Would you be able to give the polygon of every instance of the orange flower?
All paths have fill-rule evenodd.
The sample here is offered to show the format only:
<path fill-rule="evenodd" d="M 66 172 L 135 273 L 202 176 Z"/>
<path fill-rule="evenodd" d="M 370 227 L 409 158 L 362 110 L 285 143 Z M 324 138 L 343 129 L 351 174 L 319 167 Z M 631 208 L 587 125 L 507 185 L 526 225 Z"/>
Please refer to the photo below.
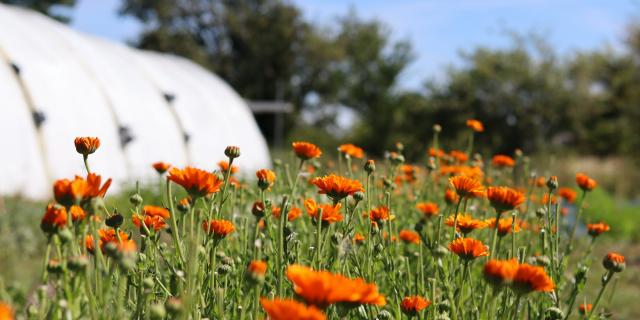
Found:
<path fill-rule="evenodd" d="M 466 176 L 456 176 L 449 178 L 450 184 L 454 187 L 457 193 L 461 197 L 480 197 L 484 195 L 485 190 L 480 181 Z"/>
<path fill-rule="evenodd" d="M 363 241 L 364 243 L 365 237 L 360 233 L 356 232 L 353 238 L 353 242 L 357 244 L 361 244 Z"/>
<path fill-rule="evenodd" d="M 221 172 L 226 173 L 229 169 L 229 162 L 225 160 L 223 160 L 218 162 L 218 166 L 219 166 Z M 238 171 L 238 167 L 237 166 L 233 166 L 232 165 L 230 174 L 234 174 Z"/>
<path fill-rule="evenodd" d="M 489 254 L 485 245 L 479 240 L 471 238 L 459 238 L 449 243 L 449 250 L 456 254 L 461 258 L 468 261 L 483 256 L 488 256 Z"/>
<path fill-rule="evenodd" d="M 370 212 L 369 214 L 370 220 L 377 223 L 386 221 L 390 218 L 390 213 L 389 208 L 385 206 L 380 206 L 382 207 L 373 208 Z"/>
<path fill-rule="evenodd" d="M 209 234 L 214 236 L 217 238 L 223 238 L 235 231 L 235 227 L 233 223 L 227 220 L 221 219 L 213 219 L 208 222 L 204 221 L 202 224 L 203 230 Z"/>
<path fill-rule="evenodd" d="M 598 223 L 594 224 L 587 224 L 588 234 L 592 236 L 592 237 L 596 237 L 605 232 L 609 231 L 611 229 L 610 228 L 607 224 L 603 223 Z"/>
<path fill-rule="evenodd" d="M 6 304 L 7 303 L 0 302 L 0 320 L 12 320 L 14 319 L 13 315 L 13 311 L 10 305 Z"/>
<path fill-rule="evenodd" d="M 74 205 L 70 208 L 69 212 L 72 218 L 73 223 L 74 222 L 78 222 L 82 220 L 86 217 L 86 213 L 80 206 Z"/>
<path fill-rule="evenodd" d="M 484 130 L 484 128 L 483 123 L 475 119 L 470 119 L 466 121 L 466 126 L 472 129 L 473 131 L 478 132 L 483 132 Z"/>
<path fill-rule="evenodd" d="M 476 229 L 480 229 L 485 228 L 487 224 L 483 221 L 475 219 L 470 215 L 464 214 L 459 214 L 457 222 L 457 230 L 465 235 Z M 455 218 L 454 216 L 450 216 L 445 220 L 445 224 L 451 227 L 454 227 Z"/>
<path fill-rule="evenodd" d="M 310 181 L 314 185 L 319 188 L 318 194 L 325 194 L 334 201 L 337 202 L 348 196 L 352 195 L 357 192 L 363 192 L 364 188 L 358 180 L 354 180 L 333 174 L 327 176 L 315 178 Z"/>
<path fill-rule="evenodd" d="M 622 255 L 617 253 L 611 252 L 607 254 L 603 260 L 603 265 L 607 270 L 615 272 L 620 272 L 624 270 L 626 266 L 625 257 Z"/>
<path fill-rule="evenodd" d="M 298 218 L 302 215 L 301 210 L 300 208 L 296 207 L 292 207 L 289 211 L 287 215 L 287 220 L 289 221 L 293 221 Z M 281 212 L 281 208 L 277 207 L 273 207 L 271 213 L 274 218 L 279 219 L 280 217 Z"/>
<path fill-rule="evenodd" d="M 438 211 L 439 209 L 437 204 L 432 202 L 424 202 L 416 204 L 416 208 L 421 212 L 422 212 L 425 217 L 432 217 L 438 215 Z"/>
<path fill-rule="evenodd" d="M 274 183 L 276 179 L 276 176 L 274 172 L 268 169 L 261 169 L 257 171 L 256 172 L 256 176 L 258 180 L 258 187 L 263 190 L 265 190 L 273 186 Z"/>
<path fill-rule="evenodd" d="M 287 278 L 293 283 L 295 292 L 308 303 L 318 307 L 323 308 L 331 304 L 337 303 L 360 304 L 369 304 L 381 306 L 386 304 L 385 297 L 379 293 L 376 285 L 366 283 L 362 278 L 350 279 L 338 274 L 334 274 L 327 271 L 315 271 L 307 267 L 299 265 L 292 265 L 287 268 Z"/>
<path fill-rule="evenodd" d="M 578 308 L 579 308 L 579 313 L 582 315 L 584 315 L 588 313 L 592 310 L 592 306 L 591 304 L 587 304 L 584 303 L 580 304 Z"/>
<path fill-rule="evenodd" d="M 171 166 L 171 164 L 164 162 L 155 162 L 157 163 L 153 163 L 152 166 L 156 171 L 159 174 L 164 174 Z"/>
<path fill-rule="evenodd" d="M 343 144 L 339 146 L 338 150 L 343 153 L 353 158 L 356 158 L 360 159 L 364 157 L 364 150 L 352 144 Z"/>
<path fill-rule="evenodd" d="M 268 316 L 267 320 L 325 320 L 326 318 L 321 310 L 313 306 L 308 307 L 303 304 L 293 300 L 278 299 L 272 300 L 268 300 L 264 298 L 260 298 L 260 303 Z"/>
<path fill-rule="evenodd" d="M 49 233 L 53 233 L 60 229 L 65 227 L 67 223 L 67 212 L 64 207 L 53 204 L 48 204 L 45 213 L 41 220 L 41 229 L 45 232 Z"/>
<path fill-rule="evenodd" d="M 118 243 L 117 248 L 118 252 L 122 253 L 123 254 L 129 254 L 137 252 L 137 246 L 135 241 L 131 240 L 123 240 L 122 242 Z"/>
<path fill-rule="evenodd" d="M 316 218 L 320 209 L 322 211 L 322 215 L 321 219 L 323 223 L 327 223 L 330 224 L 336 222 L 342 221 L 343 217 L 340 213 L 341 204 L 339 203 L 334 206 L 327 204 L 323 204 L 319 205 L 312 199 L 307 199 L 304 203 L 305 208 L 309 216 Z"/>
<path fill-rule="evenodd" d="M 148 215 L 142 216 L 136 214 L 132 215 L 132 223 L 138 227 L 138 228 L 142 228 L 143 221 L 146 227 L 155 231 L 163 230 L 166 226 L 165 220 L 160 216 L 152 216 Z"/>
<path fill-rule="evenodd" d="M 143 207 L 143 211 L 144 215 L 149 216 L 155 217 L 156 216 L 160 217 L 164 219 L 168 219 L 170 216 L 170 212 L 166 209 L 162 207 L 155 206 L 149 205 L 147 205 Z"/>
<path fill-rule="evenodd" d="M 457 203 L 459 198 L 457 194 L 454 190 L 447 188 L 445 191 L 445 202 L 451 205 Z"/>
<path fill-rule="evenodd" d="M 573 189 L 564 187 L 558 189 L 558 194 L 561 198 L 565 199 L 568 203 L 573 203 L 575 200 L 577 195 L 575 191 Z"/>
<path fill-rule="evenodd" d="M 409 296 L 404 298 L 401 303 L 401 308 L 404 313 L 411 317 L 417 315 L 417 313 L 424 309 L 428 307 L 431 303 L 430 301 L 420 296 Z"/>
<path fill-rule="evenodd" d="M 467 154 L 461 151 L 457 150 L 451 150 L 449 154 L 457 163 L 462 164 L 468 161 L 468 157 Z"/>
<path fill-rule="evenodd" d="M 499 219 L 497 227 L 498 229 L 498 235 L 502 237 L 506 235 L 512 231 L 512 226 L 516 233 L 521 231 L 521 227 L 520 229 L 520 225 L 517 220 L 514 226 L 513 223 L 513 218 L 505 218 L 503 219 Z M 485 221 L 488 227 L 492 229 L 496 228 L 496 218 L 492 218 Z"/>
<path fill-rule="evenodd" d="M 428 153 L 430 157 L 439 158 L 441 158 L 445 154 L 444 150 L 440 149 L 437 150 L 433 148 L 429 148 Z"/>
<path fill-rule="evenodd" d="M 549 194 L 547 193 L 545 193 L 542 198 L 541 203 L 545 205 L 549 203 L 550 200 L 551 202 L 551 204 L 555 205 L 557 202 L 557 197 L 553 195 L 549 198 Z"/>
<path fill-rule="evenodd" d="M 577 173 L 576 176 L 576 182 L 580 188 L 584 191 L 590 191 L 596 188 L 597 186 L 597 182 L 586 175 L 582 173 Z"/>
<path fill-rule="evenodd" d="M 554 290 L 554 284 L 551 278 L 546 273 L 543 267 L 530 265 L 525 263 L 526 264 L 520 264 L 513 279 L 513 289 L 523 294 L 535 291 L 546 292 L 550 292 Z"/>
<path fill-rule="evenodd" d="M 84 195 L 86 188 L 87 188 L 85 180 L 78 176 L 75 176 L 74 180 L 64 179 L 56 180 L 53 185 L 54 199 L 59 203 L 63 205 L 68 206 L 80 200 Z"/>
<path fill-rule="evenodd" d="M 503 212 L 508 210 L 512 210 L 519 205 L 524 202 L 525 198 L 522 193 L 514 189 L 507 187 L 489 187 L 487 190 L 487 197 L 491 203 L 492 206 L 499 212 Z"/>
<path fill-rule="evenodd" d="M 516 259 L 512 259 L 508 260 L 491 260 L 486 263 L 484 267 L 483 272 L 485 279 L 490 283 L 496 285 L 506 284 L 511 282 L 515 276 L 518 268 L 519 264 Z"/>
<path fill-rule="evenodd" d="M 496 167 L 512 167 L 516 164 L 515 163 L 514 159 L 509 156 L 505 155 L 503 155 L 497 154 L 499 155 L 494 155 L 492 159 L 492 165 Z"/>
<path fill-rule="evenodd" d="M 106 193 L 112 182 L 112 179 L 107 179 L 104 184 L 101 184 L 102 181 L 101 176 L 93 173 L 87 175 L 86 181 L 87 187 L 84 194 L 84 199 L 87 199 L 99 197 L 103 198 L 106 194 Z"/>
<path fill-rule="evenodd" d="M 322 153 L 321 149 L 315 145 L 311 143 L 307 142 L 293 142 L 292 147 L 294 152 L 299 158 L 303 160 L 307 160 L 319 157 Z"/>
<path fill-rule="evenodd" d="M 547 180 L 546 179 L 544 176 L 539 176 L 535 181 L 535 186 L 538 187 L 545 187 L 546 185 Z"/>
<path fill-rule="evenodd" d="M 169 174 L 168 179 L 180 185 L 194 198 L 203 196 L 214 193 L 219 191 L 223 181 L 216 175 L 206 171 L 187 166 L 184 169 L 172 168 Z"/>
<path fill-rule="evenodd" d="M 115 243 L 119 243 L 120 241 L 125 242 L 129 240 L 129 236 L 124 232 L 120 230 L 119 233 L 120 238 L 119 240 L 114 229 L 99 229 L 98 232 L 99 239 L 98 244 L 102 251 L 104 252 L 106 244 L 111 242 Z M 85 244 L 87 249 L 90 253 L 94 253 L 94 239 L 92 235 L 87 235 L 85 238 Z M 127 242 L 125 249 L 131 249 L 131 244 Z"/>
<path fill-rule="evenodd" d="M 263 276 L 266 274 L 267 268 L 267 263 L 261 260 L 255 260 L 251 261 L 247 268 L 247 271 L 252 274 Z"/>
<path fill-rule="evenodd" d="M 100 146 L 100 139 L 96 137 L 75 137 L 74 142 L 75 148 L 78 153 L 86 156 L 95 152 Z"/>
<path fill-rule="evenodd" d="M 404 241 L 406 243 L 410 243 L 419 244 L 421 240 L 420 236 L 417 232 L 409 230 L 400 230 L 399 235 L 400 239 Z"/>

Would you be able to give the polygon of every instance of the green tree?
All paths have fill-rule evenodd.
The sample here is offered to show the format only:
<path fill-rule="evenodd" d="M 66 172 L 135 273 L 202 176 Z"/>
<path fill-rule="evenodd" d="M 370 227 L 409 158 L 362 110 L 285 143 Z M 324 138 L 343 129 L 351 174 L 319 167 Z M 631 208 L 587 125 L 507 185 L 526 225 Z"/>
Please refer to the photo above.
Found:
<path fill-rule="evenodd" d="M 76 0 L 0 0 L 0 4 L 1 3 L 20 6 L 29 8 L 35 10 L 51 17 L 62 22 L 68 23 L 71 18 L 67 13 L 76 5 Z"/>

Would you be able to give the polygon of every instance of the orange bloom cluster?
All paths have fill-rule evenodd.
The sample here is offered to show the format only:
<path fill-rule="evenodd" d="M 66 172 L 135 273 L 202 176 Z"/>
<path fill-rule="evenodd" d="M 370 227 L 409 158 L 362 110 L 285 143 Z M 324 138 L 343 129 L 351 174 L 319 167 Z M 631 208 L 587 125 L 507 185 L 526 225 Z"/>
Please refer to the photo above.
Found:
<path fill-rule="evenodd" d="M 143 207 L 143 217 L 135 213 L 132 217 L 132 221 L 138 228 L 142 228 L 142 222 L 148 228 L 157 231 L 164 229 L 166 225 L 165 219 L 167 219 L 171 216 L 167 209 L 160 207 L 147 205 Z"/>
<path fill-rule="evenodd" d="M 363 192 L 364 190 L 363 186 L 358 180 L 354 180 L 333 174 L 312 179 L 311 183 L 315 185 L 319 189 L 318 194 L 325 194 L 333 200 L 337 202 L 338 201 L 357 192 Z"/>
<path fill-rule="evenodd" d="M 432 202 L 423 202 L 416 204 L 416 207 L 424 216 L 429 218 L 438 215 L 438 213 L 439 209 L 437 204 Z"/>
<path fill-rule="evenodd" d="M 505 218 L 503 219 L 499 219 L 497 225 L 498 231 L 498 235 L 502 237 L 506 235 L 512 231 L 512 230 L 517 233 L 521 231 L 520 223 L 516 220 L 516 224 L 513 224 L 513 218 Z M 492 218 L 485 221 L 487 226 L 492 229 L 496 229 L 496 219 Z"/>
<path fill-rule="evenodd" d="M 76 203 L 83 199 L 88 199 L 98 197 L 104 197 L 112 181 L 110 178 L 103 185 L 101 176 L 93 173 L 88 174 L 86 179 L 78 176 L 75 176 L 74 180 L 63 179 L 55 181 L 53 186 L 54 196 L 57 202 L 63 205 L 68 206 L 74 203 Z"/>
<path fill-rule="evenodd" d="M 299 158 L 303 160 L 307 160 L 319 157 L 322 153 L 321 149 L 315 145 L 311 143 L 307 142 L 293 142 L 292 147 L 294 152 Z"/>
<path fill-rule="evenodd" d="M 218 176 L 209 172 L 199 169 L 187 166 L 184 169 L 172 168 L 169 173 L 168 179 L 180 185 L 194 198 L 199 197 L 218 192 L 223 182 Z"/>
<path fill-rule="evenodd" d="M 390 217 L 390 213 L 389 208 L 385 206 L 381 206 L 381 207 L 374 208 L 370 211 L 369 216 L 371 221 L 377 223 L 387 221 Z"/>
<path fill-rule="evenodd" d="M 461 258 L 465 260 L 472 260 L 476 258 L 489 255 L 486 246 L 479 240 L 471 238 L 459 238 L 449 243 L 449 250 L 457 255 Z"/>
<path fill-rule="evenodd" d="M 569 203 L 573 203 L 575 200 L 577 196 L 576 192 L 573 189 L 569 188 L 563 187 L 558 189 L 558 195 L 562 198 Z"/>
<path fill-rule="evenodd" d="M 129 235 L 124 232 L 120 230 L 117 236 L 115 229 L 99 229 L 98 232 L 99 239 L 98 241 L 98 245 L 101 249 L 102 252 L 104 252 L 106 244 L 111 243 L 117 243 L 120 251 L 131 251 L 131 249 L 136 250 L 135 242 L 129 239 Z M 94 253 L 94 239 L 92 235 L 87 235 L 85 238 L 85 245 L 87 249 L 90 253 Z M 119 234 L 120 239 L 117 238 Z"/>
<path fill-rule="evenodd" d="M 516 207 L 524 202 L 525 200 L 524 194 L 512 188 L 506 187 L 489 187 L 487 190 L 487 197 L 494 208 L 499 212 L 503 212 L 508 210 L 512 210 Z"/>
<path fill-rule="evenodd" d="M 492 165 L 496 167 L 511 167 L 515 166 L 515 160 L 509 156 L 505 155 L 503 155 L 497 154 L 499 155 L 494 155 L 492 158 Z"/>
<path fill-rule="evenodd" d="M 152 166 L 156 171 L 159 174 L 164 174 L 171 166 L 171 164 L 164 162 L 155 162 L 157 163 L 153 163 Z"/>
<path fill-rule="evenodd" d="M 287 220 L 289 221 L 293 221 L 298 218 L 302 215 L 302 212 L 300 208 L 296 207 L 292 207 L 289 211 L 287 215 Z M 279 207 L 273 207 L 271 213 L 274 218 L 279 219 L 281 214 L 281 208 Z"/>
<path fill-rule="evenodd" d="M 217 163 L 219 168 L 221 172 L 226 173 L 231 169 L 230 174 L 234 174 L 237 173 L 238 169 L 238 167 L 236 166 L 231 166 L 231 168 L 229 168 L 229 162 L 226 160 L 222 160 Z"/>
<path fill-rule="evenodd" d="M 529 293 L 534 291 L 549 292 L 554 290 L 554 285 L 552 280 L 546 273 L 543 267 L 535 266 L 526 263 L 522 264 L 518 263 L 515 259 L 510 260 L 491 260 L 486 263 L 484 267 L 484 275 L 486 280 L 495 285 L 511 284 L 514 290 L 522 294 Z"/>
<path fill-rule="evenodd" d="M 400 230 L 399 235 L 400 239 L 406 243 L 408 243 L 419 244 L 421 240 L 420 236 L 417 232 L 410 230 Z"/>
<path fill-rule="evenodd" d="M 474 230 L 479 229 L 485 228 L 487 225 L 487 223 L 481 220 L 474 219 L 471 215 L 463 214 L 459 214 L 457 222 L 457 231 L 458 231 L 466 235 L 467 234 Z M 455 223 L 455 216 L 450 216 L 445 220 L 445 224 L 451 227 L 453 227 Z"/>
<path fill-rule="evenodd" d="M 280 299 L 268 300 L 264 298 L 260 298 L 260 303 L 268 316 L 268 320 L 325 320 L 326 318 L 321 310 L 313 306 L 308 307 L 301 303 L 294 300 L 286 299 Z"/>
<path fill-rule="evenodd" d="M 327 271 L 315 271 L 310 268 L 299 265 L 292 265 L 287 268 L 286 273 L 287 277 L 293 284 L 295 293 L 310 304 L 322 308 L 335 303 L 362 304 L 369 304 L 381 306 L 386 304 L 385 297 L 379 293 L 376 285 L 366 283 L 362 278 L 350 279 L 341 275 L 331 273 Z"/>
<path fill-rule="evenodd" d="M 610 229 L 609 225 L 608 225 L 604 223 L 598 223 L 594 224 L 587 224 L 587 226 L 588 234 L 593 237 L 596 237 L 605 232 L 609 231 Z"/>
<path fill-rule="evenodd" d="M 348 155 L 353 158 L 357 158 L 360 159 L 364 157 L 364 151 L 363 149 L 352 144 L 343 144 L 338 147 L 339 151 L 344 154 Z"/>
<path fill-rule="evenodd" d="M 323 223 L 327 223 L 330 224 L 336 222 L 342 221 L 343 217 L 340 212 L 341 204 L 339 203 L 334 206 L 327 204 L 323 204 L 319 205 L 312 199 L 308 199 L 304 201 L 304 205 L 308 215 L 314 218 L 317 218 L 319 209 L 322 211 L 322 215 L 321 219 Z"/>
<path fill-rule="evenodd" d="M 95 152 L 100 146 L 100 139 L 96 137 L 75 137 L 74 142 L 75 148 L 78 153 L 86 156 Z"/>
<path fill-rule="evenodd" d="M 577 173 L 576 176 L 576 182 L 580 188 L 584 191 L 590 191 L 596 188 L 597 186 L 597 182 L 593 179 L 586 175 L 582 173 Z"/>
<path fill-rule="evenodd" d="M 209 234 L 214 236 L 217 238 L 223 238 L 235 231 L 235 225 L 230 221 L 222 219 L 212 219 L 212 220 L 203 222 L 202 225 L 203 230 Z"/>
<path fill-rule="evenodd" d="M 484 187 L 480 181 L 476 179 L 470 177 L 464 176 L 454 176 L 449 179 L 450 184 L 453 186 L 457 193 L 461 197 L 482 197 L 485 191 Z"/>
<path fill-rule="evenodd" d="M 48 204 L 44 214 L 41 220 L 41 229 L 46 232 L 55 232 L 56 230 L 64 228 L 66 226 L 68 217 L 67 216 L 67 212 L 65 208 L 61 206 L 53 204 Z"/>
<path fill-rule="evenodd" d="M 420 296 L 410 296 L 403 298 L 400 305 L 403 312 L 409 316 L 415 316 L 419 312 L 424 309 L 428 307 L 431 303 L 430 301 Z"/>
<path fill-rule="evenodd" d="M 468 119 L 466 122 L 466 126 L 476 132 L 483 132 L 484 130 L 484 128 L 483 123 L 475 119 Z"/>

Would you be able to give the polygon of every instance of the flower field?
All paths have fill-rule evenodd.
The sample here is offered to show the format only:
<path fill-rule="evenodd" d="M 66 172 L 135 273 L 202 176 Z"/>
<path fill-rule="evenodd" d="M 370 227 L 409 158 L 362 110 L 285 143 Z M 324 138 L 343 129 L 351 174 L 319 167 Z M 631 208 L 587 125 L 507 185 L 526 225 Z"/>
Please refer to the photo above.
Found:
<path fill-rule="evenodd" d="M 519 150 L 512 155 L 480 155 L 473 152 L 474 136 L 484 131 L 482 123 L 469 119 L 464 129 L 469 133 L 466 145 L 443 149 L 437 138 L 442 128 L 436 125 L 426 164 L 408 164 L 403 155 L 404 147 L 400 142 L 381 159 L 367 159 L 365 150 L 349 143 L 338 146 L 337 159 L 310 142 L 293 142 L 288 161 L 275 161 L 274 166 L 243 175 L 236 166 L 243 153 L 237 146 L 224 149 L 225 160 L 213 172 L 191 167 L 178 168 L 163 162 L 152 164 L 160 179 L 151 196 L 138 187 L 125 206 L 115 206 L 108 201 L 111 180 L 91 170 L 91 158 L 100 156 L 100 139 L 81 136 L 74 141 L 79 161 L 84 161 L 86 172 L 53 183 L 54 199 L 42 209 L 40 228 L 44 241 L 37 289 L 25 297 L 17 297 L 0 282 L 0 319 L 286 319 L 594 319 L 616 317 L 619 310 L 610 307 L 615 301 L 618 281 L 626 271 L 625 253 L 600 248 L 603 233 L 614 232 L 605 221 L 590 221 L 583 214 L 598 183 L 586 173 L 576 173 L 573 181 L 560 181 L 554 175 L 540 176 L 542 170 Z"/>

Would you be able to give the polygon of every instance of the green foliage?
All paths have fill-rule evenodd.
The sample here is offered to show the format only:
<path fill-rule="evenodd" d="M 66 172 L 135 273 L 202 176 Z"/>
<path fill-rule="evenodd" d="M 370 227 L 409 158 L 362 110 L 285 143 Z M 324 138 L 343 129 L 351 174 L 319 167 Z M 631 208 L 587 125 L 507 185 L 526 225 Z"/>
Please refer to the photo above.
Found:
<path fill-rule="evenodd" d="M 610 194 L 600 188 L 598 188 L 588 194 L 586 201 L 588 205 L 585 211 L 585 216 L 587 220 L 593 223 L 603 221 L 610 225 L 611 231 L 605 235 L 617 238 L 626 238 L 636 241 L 640 240 L 637 230 L 638 223 L 640 223 L 638 213 L 640 209 L 637 205 L 632 205 L 628 203 L 621 203 L 612 198 Z"/>
<path fill-rule="evenodd" d="M 69 9 L 73 8 L 76 4 L 76 0 L 0 0 L 0 3 L 3 3 L 25 7 L 32 9 L 49 16 L 57 20 L 62 22 L 67 23 L 71 20 L 71 17 L 63 12 L 64 11 L 59 9 Z"/>

